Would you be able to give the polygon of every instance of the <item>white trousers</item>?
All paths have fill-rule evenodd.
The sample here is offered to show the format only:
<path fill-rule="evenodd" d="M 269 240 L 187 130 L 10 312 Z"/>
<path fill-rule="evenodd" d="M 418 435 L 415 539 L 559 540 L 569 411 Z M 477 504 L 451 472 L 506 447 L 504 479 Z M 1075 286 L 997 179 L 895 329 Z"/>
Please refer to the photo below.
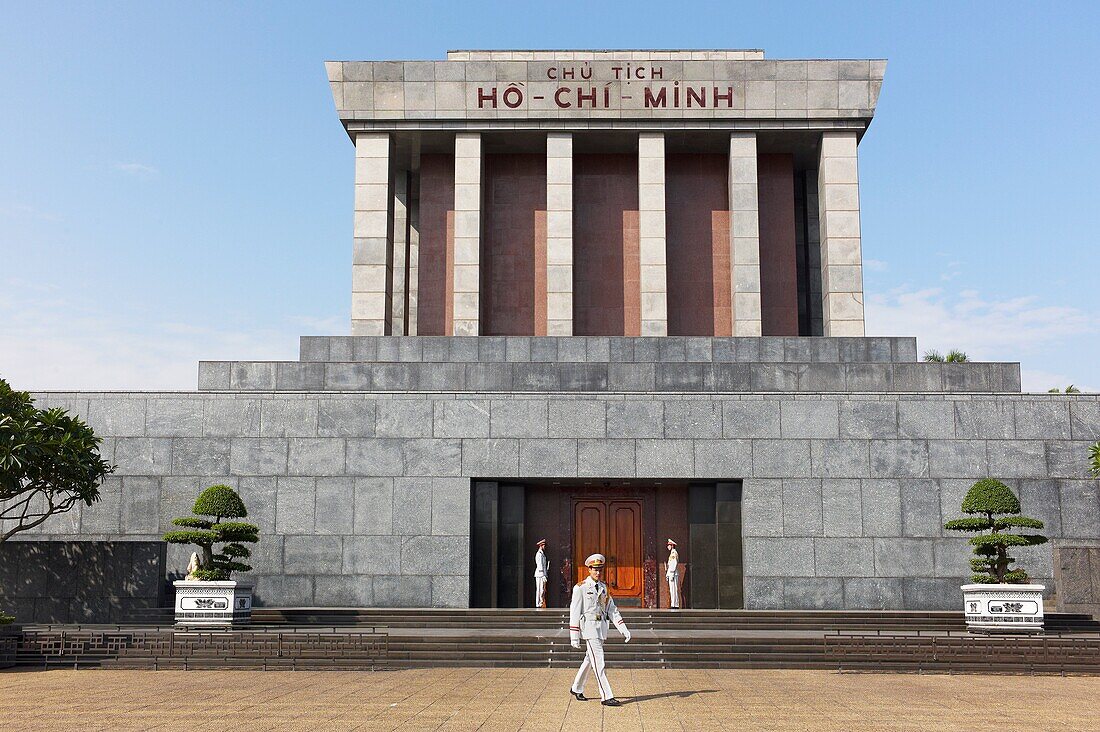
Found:
<path fill-rule="evenodd" d="M 576 693 L 583 692 L 590 671 L 594 671 L 599 688 L 601 701 L 613 698 L 614 694 L 606 677 L 603 646 L 604 641 L 597 638 L 585 640 L 586 646 L 585 657 L 578 671 L 572 686 L 572 691 Z"/>
<path fill-rule="evenodd" d="M 670 594 L 670 607 L 675 608 L 680 608 L 680 601 L 678 575 L 667 576 Z"/>
<path fill-rule="evenodd" d="M 541 608 L 546 607 L 546 595 L 547 577 L 536 577 L 535 580 L 536 587 L 535 600 L 535 608 Z"/>

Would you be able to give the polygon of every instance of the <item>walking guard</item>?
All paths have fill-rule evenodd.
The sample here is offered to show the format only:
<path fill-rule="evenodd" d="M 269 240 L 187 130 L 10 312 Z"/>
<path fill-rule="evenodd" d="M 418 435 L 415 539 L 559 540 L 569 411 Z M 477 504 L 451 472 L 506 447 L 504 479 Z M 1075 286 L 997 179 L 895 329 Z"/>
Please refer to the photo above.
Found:
<path fill-rule="evenodd" d="M 547 540 L 544 538 L 537 542 L 537 551 L 535 557 L 535 570 L 534 574 L 536 591 L 535 604 L 536 608 L 546 608 L 546 592 L 548 576 L 549 564 L 545 551 Z"/>
<path fill-rule="evenodd" d="M 676 547 L 676 542 L 670 538 L 667 541 L 667 547 L 669 551 L 669 555 L 667 563 L 666 578 L 668 582 L 670 597 L 670 607 L 673 609 L 680 609 L 679 577 L 678 554 Z"/>
<path fill-rule="evenodd" d="M 569 632 L 572 647 L 579 649 L 582 637 L 586 643 L 585 658 L 579 669 L 570 691 L 578 701 L 587 701 L 583 693 L 589 672 L 594 672 L 599 689 L 602 704 L 608 706 L 622 706 L 620 702 L 615 698 L 605 674 L 604 643 L 607 637 L 609 622 L 613 622 L 628 644 L 631 639 L 631 635 L 624 622 L 605 583 L 600 580 L 606 561 L 604 555 L 596 553 L 588 557 L 585 562 L 590 577 L 574 586 L 571 599 Z"/>

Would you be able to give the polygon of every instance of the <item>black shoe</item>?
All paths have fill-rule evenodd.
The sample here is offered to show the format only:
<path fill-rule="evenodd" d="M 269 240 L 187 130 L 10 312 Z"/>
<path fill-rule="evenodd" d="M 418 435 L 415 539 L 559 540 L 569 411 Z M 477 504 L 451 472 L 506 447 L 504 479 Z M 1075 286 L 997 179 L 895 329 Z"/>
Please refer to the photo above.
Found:
<path fill-rule="evenodd" d="M 582 692 L 577 692 L 570 690 L 570 693 L 574 696 L 576 700 L 582 702 L 587 701 Z"/>
<path fill-rule="evenodd" d="M 611 706 L 615 707 L 622 706 L 622 703 L 618 700 L 613 697 L 603 701 L 600 703 L 605 706 Z"/>

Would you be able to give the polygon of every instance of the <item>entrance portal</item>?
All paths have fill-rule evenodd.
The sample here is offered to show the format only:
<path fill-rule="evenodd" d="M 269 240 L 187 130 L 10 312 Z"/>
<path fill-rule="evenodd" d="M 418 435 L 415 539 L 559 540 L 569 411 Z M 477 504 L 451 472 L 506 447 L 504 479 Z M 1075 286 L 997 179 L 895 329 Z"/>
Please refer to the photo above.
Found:
<path fill-rule="evenodd" d="M 547 539 L 546 556 L 549 566 L 546 590 L 547 607 L 568 608 L 573 586 L 588 575 L 583 561 L 594 552 L 604 554 L 607 560 L 604 577 L 618 605 L 625 607 L 669 608 L 670 594 L 666 576 L 667 561 L 666 538 L 678 541 L 681 608 L 743 608 L 740 496 L 740 481 L 684 481 L 657 479 L 583 480 L 526 479 L 514 480 L 474 479 L 471 488 L 471 527 L 470 607 L 535 607 L 535 555 L 538 539 Z"/>
<path fill-rule="evenodd" d="M 642 606 L 644 588 L 642 546 L 642 500 L 574 500 L 573 550 L 574 582 L 580 582 L 589 575 L 583 561 L 593 553 L 603 553 L 606 557 L 605 580 L 618 604 L 624 606 Z"/>

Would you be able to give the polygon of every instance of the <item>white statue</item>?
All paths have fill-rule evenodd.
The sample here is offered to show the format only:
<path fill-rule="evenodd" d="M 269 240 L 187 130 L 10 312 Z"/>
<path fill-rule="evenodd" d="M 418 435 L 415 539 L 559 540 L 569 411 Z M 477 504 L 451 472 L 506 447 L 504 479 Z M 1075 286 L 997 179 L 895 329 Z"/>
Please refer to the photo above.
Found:
<path fill-rule="evenodd" d="M 190 558 L 187 568 L 187 574 L 185 578 L 187 580 L 196 580 L 194 573 L 202 567 L 197 552 L 193 552 Z"/>

